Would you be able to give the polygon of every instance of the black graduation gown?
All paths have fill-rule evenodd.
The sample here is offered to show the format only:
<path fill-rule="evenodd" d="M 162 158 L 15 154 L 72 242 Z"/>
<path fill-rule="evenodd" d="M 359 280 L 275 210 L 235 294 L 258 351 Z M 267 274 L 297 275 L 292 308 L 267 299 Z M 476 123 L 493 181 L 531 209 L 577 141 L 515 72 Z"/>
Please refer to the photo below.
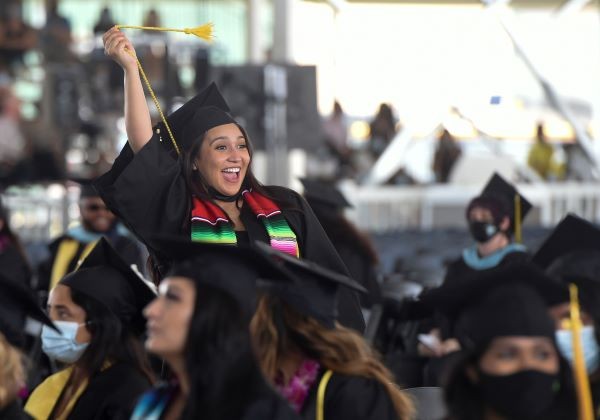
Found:
<path fill-rule="evenodd" d="M 147 234 L 191 237 L 188 225 L 191 196 L 184 179 L 181 158 L 174 158 L 163 145 L 159 136 L 155 133 L 150 141 L 135 155 L 127 143 L 108 172 L 97 179 L 94 184 L 106 204 L 146 246 L 158 264 L 159 272 L 164 275 L 168 269 L 169 261 L 160 252 L 159 246 L 153 243 Z M 282 187 L 270 186 L 265 188 L 269 195 L 280 207 L 281 211 L 297 238 L 301 256 L 342 274 L 348 275 L 347 270 L 307 202 L 295 191 Z M 356 293 L 342 288 L 338 302 L 339 321 L 344 325 L 363 332 L 365 325 Z M 268 243 L 269 239 L 262 222 L 257 219 L 248 206 L 243 204 L 240 217 L 246 229 L 251 243 L 257 240 Z"/>
<path fill-rule="evenodd" d="M 516 251 L 506 254 L 497 265 L 491 268 L 479 270 L 472 268 L 466 264 L 462 256 L 448 265 L 443 284 L 453 284 L 467 278 L 469 278 L 475 275 L 485 274 L 496 269 L 496 268 L 505 266 L 509 264 L 521 262 L 527 260 L 529 256 L 528 252 Z"/>
<path fill-rule="evenodd" d="M 149 380 L 140 372 L 131 365 L 124 363 L 117 363 L 95 376 L 88 384 L 86 389 L 77 401 L 67 419 L 72 420 L 98 420 L 121 419 L 129 419 L 138 398 L 151 387 Z"/>
<path fill-rule="evenodd" d="M 27 414 L 23 409 L 18 399 L 12 402 L 0 410 L 0 420 L 29 420 L 33 418 Z"/>
<path fill-rule="evenodd" d="M 130 264 L 136 264 L 139 270 L 143 272 L 144 264 L 142 260 L 141 253 L 135 241 L 125 236 L 118 234 L 116 235 L 107 236 L 112 245 L 124 261 Z M 47 292 L 49 289 L 51 278 L 52 268 L 55 262 L 61 242 L 66 239 L 76 239 L 66 234 L 60 236 L 51 242 L 48 247 L 50 252 L 50 256 L 38 266 L 38 279 L 36 289 L 40 291 Z M 77 250 L 69 263 L 65 275 L 71 272 L 75 269 L 80 258 L 87 245 L 88 244 L 80 242 Z"/>
<path fill-rule="evenodd" d="M 392 400 L 383 385 L 376 380 L 357 376 L 351 376 L 334 373 L 329 380 L 325 393 L 324 420 L 398 420 L 398 416 L 395 410 Z M 320 381 L 324 372 L 322 372 L 312 387 L 302 409 L 301 414 L 304 420 L 316 420 L 317 394 Z"/>

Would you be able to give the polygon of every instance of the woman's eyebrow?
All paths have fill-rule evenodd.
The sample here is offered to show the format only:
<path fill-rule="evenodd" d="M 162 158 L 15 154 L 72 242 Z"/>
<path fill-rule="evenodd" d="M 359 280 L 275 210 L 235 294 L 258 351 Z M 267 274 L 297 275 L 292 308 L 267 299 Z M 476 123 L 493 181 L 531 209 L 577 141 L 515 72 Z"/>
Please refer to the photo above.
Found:
<path fill-rule="evenodd" d="M 227 136 L 219 136 L 209 141 L 209 145 L 212 145 L 215 141 L 222 140 L 229 140 L 229 137 Z M 246 137 L 242 135 L 241 135 L 237 137 L 237 140 L 243 139 L 242 140 L 246 141 Z"/>

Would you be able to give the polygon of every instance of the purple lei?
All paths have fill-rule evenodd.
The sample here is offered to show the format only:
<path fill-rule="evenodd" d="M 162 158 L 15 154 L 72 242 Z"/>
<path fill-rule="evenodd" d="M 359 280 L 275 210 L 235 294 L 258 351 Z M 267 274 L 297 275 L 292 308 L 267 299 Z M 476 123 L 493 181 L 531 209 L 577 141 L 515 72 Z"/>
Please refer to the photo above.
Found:
<path fill-rule="evenodd" d="M 281 376 L 275 382 L 277 388 L 280 393 L 288 402 L 291 405 L 295 412 L 300 413 L 305 401 L 312 386 L 316 381 L 319 371 L 320 366 L 317 361 L 310 359 L 305 359 L 300 365 L 296 372 L 287 385 L 283 385 Z"/>

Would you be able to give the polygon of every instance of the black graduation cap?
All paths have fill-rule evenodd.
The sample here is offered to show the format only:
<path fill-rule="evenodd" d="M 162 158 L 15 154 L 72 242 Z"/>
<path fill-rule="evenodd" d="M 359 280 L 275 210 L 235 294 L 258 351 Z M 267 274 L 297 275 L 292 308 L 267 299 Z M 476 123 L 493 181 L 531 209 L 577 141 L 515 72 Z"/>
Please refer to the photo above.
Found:
<path fill-rule="evenodd" d="M 263 242 L 255 242 L 255 246 L 262 252 L 276 262 L 283 276 L 278 282 L 262 282 L 263 288 L 271 294 L 279 297 L 304 315 L 315 318 L 328 328 L 334 328 L 337 317 L 337 295 L 340 287 L 345 287 L 358 292 L 367 293 L 366 289 L 351 278 L 325 268 L 311 261 L 299 259 L 276 250 Z"/>
<path fill-rule="evenodd" d="M 573 214 L 568 214 L 556 227 L 532 257 L 532 261 L 544 269 L 549 274 L 565 284 L 573 283 L 579 287 L 579 296 L 582 308 L 594 316 L 594 318 L 600 320 L 600 228 L 586 220 Z"/>
<path fill-rule="evenodd" d="M 53 328 L 58 331 L 52 322 L 41 308 L 37 301 L 33 292 L 23 285 L 0 274 L 0 331 L 13 346 L 21 347 L 24 343 L 24 337 L 23 333 L 26 331 L 27 317 Z"/>
<path fill-rule="evenodd" d="M 103 236 L 76 270 L 63 278 L 59 283 L 66 286 L 100 302 L 116 315 L 123 323 L 132 327 L 135 332 L 142 333 L 145 329 L 145 319 L 142 312 L 145 306 L 149 304 L 156 296 L 153 286 L 146 281 L 124 262 L 107 240 Z"/>
<path fill-rule="evenodd" d="M 336 210 L 346 208 L 352 206 L 346 199 L 342 193 L 332 184 L 320 180 L 304 178 L 299 178 L 304 187 L 304 196 L 312 207 L 315 203 L 318 205 Z"/>
<path fill-rule="evenodd" d="M 573 214 L 568 214 L 556 227 L 532 257 L 532 261 L 543 268 L 547 268 L 556 260 L 562 256 L 576 251 L 587 250 L 600 250 L 600 229 L 596 226 L 588 221 Z"/>
<path fill-rule="evenodd" d="M 278 267 L 268 258 L 263 254 L 252 248 L 241 244 L 237 246 L 213 244 L 192 241 L 188 239 L 177 237 L 155 236 L 153 239 L 174 263 L 167 276 L 178 276 L 190 278 L 199 286 L 205 285 L 217 288 L 232 296 L 240 305 L 244 312 L 250 316 L 254 313 L 256 306 L 256 280 L 261 279 L 277 280 L 282 274 Z"/>
<path fill-rule="evenodd" d="M 100 197 L 100 195 L 93 185 L 92 180 L 84 178 L 73 177 L 68 179 L 79 185 L 80 189 L 80 199 L 84 198 L 95 197 Z"/>
<path fill-rule="evenodd" d="M 229 113 L 230 109 L 214 82 L 205 89 L 168 116 L 166 118 L 172 133 L 179 148 L 185 150 L 189 150 L 197 139 L 207 131 L 217 126 L 236 122 Z M 153 129 L 160 134 L 163 142 L 169 149 L 173 148 L 169 134 L 162 120 Z"/>
<path fill-rule="evenodd" d="M 482 191 L 479 197 L 491 197 L 503 202 L 510 215 L 511 224 L 514 228 L 515 224 L 516 210 L 515 202 L 518 195 L 520 204 L 520 221 L 524 220 L 524 219 L 533 206 L 528 200 L 517 191 L 513 185 L 508 182 L 497 173 L 494 173 Z"/>
<path fill-rule="evenodd" d="M 484 295 L 477 304 L 469 307 L 465 310 L 456 328 L 456 335 L 466 348 L 479 348 L 489 343 L 493 338 L 505 336 L 540 336 L 549 338 L 554 342 L 555 326 L 553 321 L 549 316 L 546 303 L 535 288 L 522 283 L 508 283 L 497 286 Z"/>

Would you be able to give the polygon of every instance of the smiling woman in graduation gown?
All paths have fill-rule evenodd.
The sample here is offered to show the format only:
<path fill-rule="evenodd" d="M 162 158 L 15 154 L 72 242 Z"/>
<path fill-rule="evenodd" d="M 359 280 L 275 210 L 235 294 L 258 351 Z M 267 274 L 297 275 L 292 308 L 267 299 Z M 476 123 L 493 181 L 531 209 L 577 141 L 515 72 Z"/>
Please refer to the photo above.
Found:
<path fill-rule="evenodd" d="M 101 239 L 78 270 L 64 277 L 51 292 L 48 302 L 49 313 L 61 333 L 56 333 L 45 327 L 42 331 L 42 350 L 51 358 L 66 364 L 65 368 L 49 377 L 34 390 L 25 407 L 26 412 L 37 419 L 113 419 L 128 418 L 138 397 L 151 386 L 152 376 L 139 336 L 144 330 L 145 324 L 141 310 L 154 298 L 155 294 L 148 284 L 144 281 L 123 262 L 105 239 Z"/>
<path fill-rule="evenodd" d="M 365 291 L 359 284 L 352 280 L 310 262 L 291 258 L 266 246 L 258 245 L 260 249 L 276 261 L 282 273 L 276 281 L 267 282 L 251 325 L 252 334 L 263 371 L 297 412 L 306 420 L 320 419 L 318 412 L 323 413 L 324 419 L 365 420 L 402 420 L 411 418 L 413 408 L 409 398 L 395 384 L 391 374 L 377 358 L 368 344 L 355 332 L 341 326 L 336 321 L 335 300 L 340 289 L 344 287 Z M 320 400 L 319 389 L 324 389 L 324 398 Z"/>
<path fill-rule="evenodd" d="M 251 171 L 252 147 L 246 132 L 229 114 L 229 108 L 214 83 L 167 117 L 168 128 L 163 122 L 152 128 L 136 62 L 126 50 L 133 51 L 133 46 L 118 29 L 112 29 L 104 35 L 106 53 L 122 66 L 125 72 L 125 116 L 128 141 L 110 171 L 96 181 L 95 185 L 107 205 L 148 248 L 154 262 L 155 277 L 164 276 L 171 262 L 164 251 L 148 234 L 177 235 L 200 242 L 229 244 L 263 242 L 281 251 L 311 260 L 340 273 L 347 274 L 347 270 L 306 201 L 296 192 L 283 187 L 260 185 Z M 359 331 L 365 330 L 357 295 L 350 291 L 343 291 L 339 304 L 340 322 Z"/>

